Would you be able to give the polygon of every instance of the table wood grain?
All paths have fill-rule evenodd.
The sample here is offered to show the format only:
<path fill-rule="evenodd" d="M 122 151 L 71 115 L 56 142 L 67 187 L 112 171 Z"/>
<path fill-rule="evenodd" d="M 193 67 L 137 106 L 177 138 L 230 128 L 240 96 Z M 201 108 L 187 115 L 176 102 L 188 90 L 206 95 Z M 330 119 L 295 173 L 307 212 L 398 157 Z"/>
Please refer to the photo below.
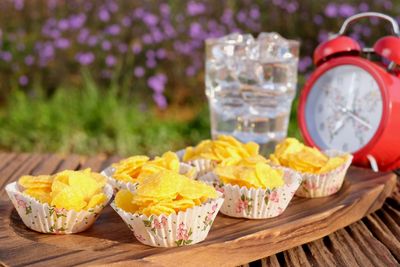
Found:
<path fill-rule="evenodd" d="M 264 220 L 250 220 L 230 218 L 222 215 L 218 216 L 208 237 L 205 242 L 184 248 L 168 249 L 147 247 L 138 243 L 119 217 L 109 206 L 91 229 L 78 235 L 59 236 L 39 234 L 26 228 L 11 205 L 4 190 L 6 184 L 17 179 L 21 174 L 46 174 L 67 169 L 80 169 L 90 167 L 97 172 L 120 158 L 103 156 L 85 157 L 74 155 L 0 153 L 0 262 L 5 265 L 16 266 L 36 265 L 43 266 L 56 264 L 59 266 L 103 264 L 126 265 L 136 263 L 155 265 L 162 263 L 172 265 L 196 265 L 201 266 L 214 265 L 231 266 L 253 261 L 250 266 L 399 266 L 400 254 L 400 184 L 394 175 L 387 173 L 375 173 L 361 169 L 351 167 L 346 184 L 336 196 L 314 200 L 296 198 L 282 215 L 274 219 Z M 392 187 L 397 187 L 391 195 Z"/>

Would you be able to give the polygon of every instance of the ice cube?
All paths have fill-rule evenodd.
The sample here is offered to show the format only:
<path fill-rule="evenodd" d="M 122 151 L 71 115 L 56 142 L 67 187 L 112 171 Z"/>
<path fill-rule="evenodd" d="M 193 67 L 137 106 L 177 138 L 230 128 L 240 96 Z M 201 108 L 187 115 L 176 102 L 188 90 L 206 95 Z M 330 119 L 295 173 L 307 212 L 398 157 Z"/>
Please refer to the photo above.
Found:
<path fill-rule="evenodd" d="M 262 33 L 258 35 L 257 41 L 259 45 L 260 61 L 265 62 L 271 62 L 284 61 L 295 56 L 292 53 L 290 47 L 290 42 L 286 39 L 279 35 L 278 33 L 273 32 L 271 33 Z"/>
<path fill-rule="evenodd" d="M 246 59 L 245 59 L 238 62 L 238 79 L 242 84 L 249 85 L 253 85 L 260 84 L 263 82 L 263 78 L 264 72 L 262 65 L 257 61 Z"/>

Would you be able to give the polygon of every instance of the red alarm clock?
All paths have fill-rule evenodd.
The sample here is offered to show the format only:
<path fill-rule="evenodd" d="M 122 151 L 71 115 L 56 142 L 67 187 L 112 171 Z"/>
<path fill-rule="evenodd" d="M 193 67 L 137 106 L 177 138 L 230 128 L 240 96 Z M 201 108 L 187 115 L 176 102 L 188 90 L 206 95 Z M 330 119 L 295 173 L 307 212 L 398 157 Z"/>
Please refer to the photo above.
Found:
<path fill-rule="evenodd" d="M 352 153 L 354 157 L 353 164 L 381 170 L 393 170 L 400 167 L 400 71 L 397 67 L 400 63 L 400 47 L 399 26 L 393 18 L 383 14 L 372 12 L 367 12 L 352 16 L 345 21 L 337 35 L 329 40 L 319 45 L 314 52 L 314 63 L 317 67 L 306 83 L 301 93 L 299 105 L 298 119 L 301 131 L 306 143 L 323 150 L 328 149 L 336 149 Z M 380 38 L 372 48 L 361 48 L 357 41 L 344 35 L 348 26 L 361 18 L 376 17 L 391 22 L 393 35 Z M 373 53 L 391 63 L 386 64 L 368 59 Z"/>

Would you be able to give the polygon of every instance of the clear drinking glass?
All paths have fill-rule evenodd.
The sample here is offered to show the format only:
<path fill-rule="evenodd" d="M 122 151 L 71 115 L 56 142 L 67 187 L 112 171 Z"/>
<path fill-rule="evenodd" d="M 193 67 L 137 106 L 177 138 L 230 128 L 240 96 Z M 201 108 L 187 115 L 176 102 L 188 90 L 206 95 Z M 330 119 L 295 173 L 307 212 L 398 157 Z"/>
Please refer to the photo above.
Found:
<path fill-rule="evenodd" d="M 296 91 L 299 42 L 285 39 L 276 33 L 262 33 L 256 38 L 249 34 L 242 34 L 234 33 L 218 39 L 206 39 L 206 93 L 209 103 L 211 118 L 211 132 L 213 139 L 222 134 L 232 135 L 244 142 L 253 141 L 260 144 L 261 153 L 266 154 L 272 151 L 276 144 L 286 137 L 291 106 Z"/>

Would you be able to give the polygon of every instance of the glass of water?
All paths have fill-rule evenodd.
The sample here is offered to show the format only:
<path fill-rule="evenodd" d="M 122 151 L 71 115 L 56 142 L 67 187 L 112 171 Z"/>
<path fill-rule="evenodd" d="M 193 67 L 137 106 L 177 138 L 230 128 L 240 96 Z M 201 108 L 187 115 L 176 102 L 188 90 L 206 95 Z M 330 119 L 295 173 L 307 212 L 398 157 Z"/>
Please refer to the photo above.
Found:
<path fill-rule="evenodd" d="M 299 52 L 299 42 L 285 39 L 276 33 L 262 33 L 256 38 L 249 34 L 234 33 L 221 38 L 206 40 L 206 93 L 209 103 L 211 118 L 211 132 L 213 139 L 222 134 L 232 135 L 243 142 L 253 141 L 260 144 L 261 152 L 266 155 L 271 152 L 277 143 L 286 137 L 290 113 L 291 105 L 296 92 L 298 56 Z"/>

